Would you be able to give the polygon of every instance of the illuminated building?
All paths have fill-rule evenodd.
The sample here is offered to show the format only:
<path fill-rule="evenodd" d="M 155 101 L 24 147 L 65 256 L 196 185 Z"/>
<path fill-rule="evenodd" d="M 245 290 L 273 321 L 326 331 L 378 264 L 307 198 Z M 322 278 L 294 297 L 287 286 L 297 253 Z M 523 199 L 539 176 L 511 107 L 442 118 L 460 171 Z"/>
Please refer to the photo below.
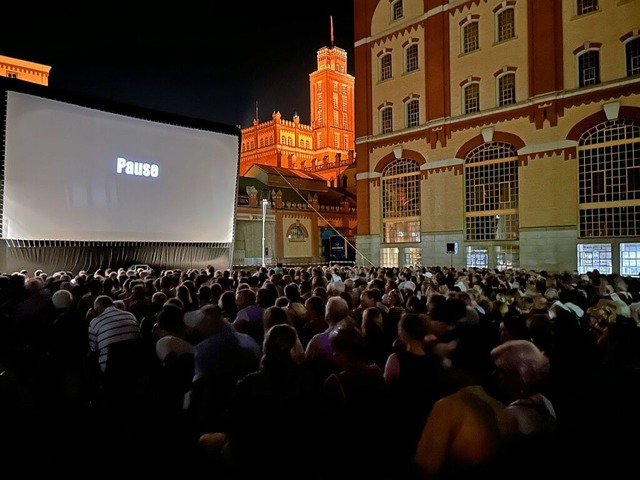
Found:
<path fill-rule="evenodd" d="M 253 125 L 242 129 L 239 195 L 234 253 L 234 265 L 260 265 L 262 261 L 262 228 L 266 222 L 265 259 L 267 264 L 281 263 L 300 265 L 325 263 L 331 259 L 332 237 L 341 237 L 346 243 L 345 254 L 353 240 L 357 225 L 355 191 L 354 116 L 354 77 L 347 73 L 347 53 L 342 49 L 333 45 L 317 50 L 317 70 L 309 74 L 311 125 L 302 124 L 296 114 L 292 121 L 282 119 L 280 112 L 273 112 L 271 120 L 262 123 L 254 118 Z M 265 213 L 261 209 L 263 199 L 269 203 Z"/>
<path fill-rule="evenodd" d="M 453 265 L 457 267 L 519 268 L 585 272 L 596 268 L 605 273 L 639 274 L 640 270 L 640 2 L 619 0 L 354 0 L 355 23 L 356 129 L 358 230 L 356 248 L 381 265 Z"/>
<path fill-rule="evenodd" d="M 47 86 L 51 67 L 46 65 L 0 55 L 0 76 L 22 80 Z"/>

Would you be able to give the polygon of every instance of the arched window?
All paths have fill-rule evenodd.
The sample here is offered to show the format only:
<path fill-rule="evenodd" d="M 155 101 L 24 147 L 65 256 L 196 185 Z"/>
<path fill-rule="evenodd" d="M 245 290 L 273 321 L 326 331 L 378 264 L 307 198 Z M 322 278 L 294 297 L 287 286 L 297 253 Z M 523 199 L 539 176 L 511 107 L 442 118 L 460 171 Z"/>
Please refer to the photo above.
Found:
<path fill-rule="evenodd" d="M 406 127 L 409 128 L 414 127 L 419 125 L 419 101 L 416 97 L 406 102 L 405 107 L 405 117 Z"/>
<path fill-rule="evenodd" d="M 497 85 L 498 105 L 501 106 L 512 104 L 516 102 L 516 90 L 515 73 L 510 72 L 504 74 L 497 77 L 498 87 Z"/>
<path fill-rule="evenodd" d="M 409 73 L 418 70 L 419 66 L 418 43 L 410 43 L 405 49 L 405 72 Z"/>
<path fill-rule="evenodd" d="M 392 0 L 390 1 L 391 11 L 391 17 L 393 20 L 397 20 L 403 17 L 403 0 Z"/>
<path fill-rule="evenodd" d="M 384 134 L 385 133 L 389 133 L 393 131 L 393 106 L 386 106 L 380 109 L 380 132 Z"/>
<path fill-rule="evenodd" d="M 599 237 L 632 236 L 640 235 L 640 122 L 629 120 L 615 120 L 604 122 L 591 128 L 582 135 L 578 147 L 578 172 L 580 237 Z"/>
<path fill-rule="evenodd" d="M 293 242 L 301 242 L 305 241 L 308 236 L 308 233 L 305 227 L 300 222 L 300 220 L 296 220 L 296 222 L 289 227 L 287 231 L 287 237 L 288 241 Z"/>
<path fill-rule="evenodd" d="M 640 74 L 640 37 L 636 37 L 625 44 L 626 66 L 626 72 L 627 76 L 631 76 Z"/>
<path fill-rule="evenodd" d="M 466 84 L 463 88 L 463 113 L 467 114 L 477 112 L 480 110 L 479 89 L 479 82 L 473 82 Z"/>
<path fill-rule="evenodd" d="M 470 152 L 465 159 L 466 240 L 472 241 L 517 239 L 519 235 L 518 192 L 518 171 L 517 150 L 511 145 L 500 142 L 492 142 L 481 145 Z"/>
<path fill-rule="evenodd" d="M 398 159 L 386 166 L 382 173 L 382 205 L 383 227 L 383 242 L 389 243 L 420 242 L 420 217 L 421 213 L 420 176 L 420 169 L 418 163 L 409 159 Z"/>
<path fill-rule="evenodd" d="M 592 50 L 588 50 L 578 55 L 578 82 L 580 87 L 598 84 L 600 83 L 600 57 L 599 50 L 593 49 Z"/>
<path fill-rule="evenodd" d="M 462 53 L 469 53 L 475 51 L 479 49 L 479 20 L 475 19 L 468 21 L 461 26 L 462 48 Z"/>
<path fill-rule="evenodd" d="M 392 78 L 392 57 L 391 53 L 384 53 L 380 58 L 380 81 L 388 80 Z"/>
<path fill-rule="evenodd" d="M 508 6 L 496 12 L 496 41 L 501 42 L 515 37 L 515 8 L 512 6 Z"/>

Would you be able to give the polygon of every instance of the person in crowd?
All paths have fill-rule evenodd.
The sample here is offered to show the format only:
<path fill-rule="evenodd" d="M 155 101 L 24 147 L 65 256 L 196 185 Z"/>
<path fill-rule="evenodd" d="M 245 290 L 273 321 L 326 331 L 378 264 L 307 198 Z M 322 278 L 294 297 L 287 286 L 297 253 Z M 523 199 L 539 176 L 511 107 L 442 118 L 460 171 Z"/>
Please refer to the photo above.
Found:
<path fill-rule="evenodd" d="M 265 334 L 275 325 L 285 324 L 294 326 L 290 317 L 285 307 L 274 306 L 268 308 L 264 311 L 263 324 Z M 304 348 L 298 336 L 294 350 L 292 354 L 295 360 L 299 362 L 303 362 L 305 358 Z M 296 332 L 296 337 L 297 336 L 297 329 Z"/>
<path fill-rule="evenodd" d="M 235 328 L 238 332 L 247 333 L 255 340 L 258 345 L 262 345 L 264 334 L 264 328 L 263 321 L 264 309 L 257 304 L 256 299 L 256 293 L 249 288 L 248 284 L 244 284 L 247 288 L 241 288 L 236 291 L 235 298 L 236 305 L 238 310 L 235 318 L 232 323 Z"/>
<path fill-rule="evenodd" d="M 154 313 L 155 310 L 151 300 L 151 296 L 147 295 L 147 290 L 143 282 L 134 283 L 131 289 L 131 295 L 125 302 L 125 308 L 129 311 L 134 314 L 134 315 L 140 324 L 143 318 Z"/>
<path fill-rule="evenodd" d="M 306 309 L 302 300 L 298 284 L 292 282 L 284 287 L 284 294 L 288 301 L 286 310 L 295 328 L 299 331 L 304 323 L 306 322 Z"/>
<path fill-rule="evenodd" d="M 108 355 L 110 346 L 116 343 L 131 340 L 142 338 L 139 324 L 135 316 L 129 311 L 117 309 L 114 305 L 114 300 L 108 295 L 100 295 L 95 299 L 93 309 L 96 315 L 94 316 L 89 324 L 88 331 L 89 351 L 96 356 L 100 370 L 104 373 L 107 363 Z"/>
<path fill-rule="evenodd" d="M 195 434 L 220 431 L 222 416 L 227 407 L 234 386 L 241 377 L 258 369 L 262 348 L 249 334 L 238 332 L 228 320 L 223 317 L 223 313 L 219 307 L 212 304 L 201 309 L 204 315 L 203 321 L 203 330 L 207 332 L 206 338 L 195 345 L 194 358 L 194 379 L 187 407 L 189 419 Z"/>
<path fill-rule="evenodd" d="M 323 386 L 323 398 L 328 414 L 324 417 L 327 439 L 333 446 L 332 455 L 323 459 L 324 474 L 329 478 L 341 479 L 362 478 L 382 478 L 389 473 L 393 463 L 390 447 L 392 440 L 389 417 L 390 413 L 388 391 L 382 370 L 376 365 L 367 363 L 364 337 L 356 325 L 348 323 L 342 325 L 330 338 L 334 358 L 338 366 L 338 371 L 327 376 Z"/>
<path fill-rule="evenodd" d="M 328 324 L 325 318 L 325 303 L 321 297 L 312 295 L 305 300 L 306 320 L 298 332 L 301 341 L 306 350 L 306 348 L 311 338 L 315 335 L 323 332 L 328 328 Z"/>
<path fill-rule="evenodd" d="M 316 462 L 320 460 L 321 445 L 314 429 L 309 429 L 306 420 L 309 411 L 321 411 L 322 406 L 310 372 L 294 358 L 298 340 L 295 328 L 286 323 L 273 325 L 265 334 L 263 352 L 259 370 L 244 376 L 234 388 L 224 420 L 224 431 L 203 433 L 198 440 L 198 446 L 214 465 L 214 471 L 230 472 L 232 478 L 249 479 L 261 476 L 286 479 L 317 479 L 315 471 Z"/>
<path fill-rule="evenodd" d="M 382 370 L 384 370 L 387 359 L 393 349 L 393 342 L 386 333 L 384 329 L 384 319 L 381 311 L 376 307 L 369 307 L 362 313 L 362 325 L 360 327 L 365 339 L 366 349 L 366 356 L 368 364 L 375 364 Z"/>
<path fill-rule="evenodd" d="M 325 320 L 328 326 L 324 331 L 313 336 L 310 340 L 305 351 L 305 355 L 308 360 L 312 360 L 319 357 L 328 361 L 333 361 L 333 350 L 330 338 L 341 322 L 347 319 L 349 312 L 348 304 L 344 299 L 338 296 L 332 296 L 327 300 L 325 308 Z"/>
<path fill-rule="evenodd" d="M 541 394 L 539 388 L 549 369 L 548 358 L 529 340 L 511 340 L 494 348 L 491 352 L 496 368 L 483 384 L 466 386 L 436 401 L 431 410 L 420 436 L 415 456 L 416 478 L 424 479 L 441 478 L 471 478 L 476 475 L 500 478 L 517 467 L 514 458 L 527 459 L 527 471 L 520 470 L 521 475 L 529 474 L 541 467 L 547 458 L 540 451 L 530 459 L 526 454 L 533 451 L 524 448 L 521 440 L 527 436 L 544 435 L 553 427 L 555 413 L 549 400 Z M 539 476 L 530 476 L 526 478 L 539 478 Z"/>
<path fill-rule="evenodd" d="M 238 311 L 236 300 L 236 292 L 233 290 L 228 289 L 228 290 L 223 291 L 219 299 L 218 304 L 222 311 L 223 317 L 230 322 L 234 321 L 237 315 Z"/>
<path fill-rule="evenodd" d="M 159 361 L 164 364 L 168 356 L 173 355 L 180 355 L 184 353 L 193 353 L 194 347 L 201 339 L 197 330 L 187 325 L 184 320 L 184 313 L 181 309 L 168 301 L 159 314 L 152 333 L 156 341 L 155 346 L 155 351 Z"/>
<path fill-rule="evenodd" d="M 451 393 L 440 358 L 431 350 L 436 337 L 430 330 L 427 316 L 422 314 L 407 312 L 402 315 L 398 327 L 398 341 L 394 352 L 390 353 L 384 367 L 384 377 L 389 389 L 393 424 L 394 454 L 397 455 L 398 473 L 407 478 L 412 472 L 413 458 L 422 430 L 433 404 L 447 394 Z"/>

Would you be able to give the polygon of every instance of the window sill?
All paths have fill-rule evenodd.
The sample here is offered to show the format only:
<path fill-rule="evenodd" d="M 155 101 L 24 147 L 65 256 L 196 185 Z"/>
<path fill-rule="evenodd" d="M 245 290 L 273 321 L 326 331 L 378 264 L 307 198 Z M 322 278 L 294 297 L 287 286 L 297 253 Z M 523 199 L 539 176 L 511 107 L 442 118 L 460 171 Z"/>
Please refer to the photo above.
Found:
<path fill-rule="evenodd" d="M 518 37 L 517 35 L 513 35 L 515 36 L 499 41 L 495 41 L 492 46 L 497 46 L 505 44 L 518 39 Z"/>
<path fill-rule="evenodd" d="M 471 55 L 472 54 L 480 52 L 482 50 L 481 48 L 477 48 L 477 49 L 466 52 L 461 52 L 458 56 L 458 58 L 460 58 Z"/>

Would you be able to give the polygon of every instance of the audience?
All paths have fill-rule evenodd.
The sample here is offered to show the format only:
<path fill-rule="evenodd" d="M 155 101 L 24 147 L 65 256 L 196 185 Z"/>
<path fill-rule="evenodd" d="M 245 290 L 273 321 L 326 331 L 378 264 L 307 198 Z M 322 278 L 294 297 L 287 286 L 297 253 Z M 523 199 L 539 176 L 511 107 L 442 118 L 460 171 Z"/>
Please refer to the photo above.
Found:
<path fill-rule="evenodd" d="M 359 477 L 409 480 L 490 474 L 494 478 L 510 475 L 539 479 L 555 461 L 560 474 L 619 473 L 636 451 L 622 432 L 638 427 L 640 396 L 639 279 L 595 272 L 578 273 L 443 267 L 284 267 L 253 270 L 175 269 L 158 272 L 104 268 L 89 272 L 19 271 L 0 275 L 0 387 L 11 411 L 31 412 L 27 428 L 38 425 L 58 436 L 47 457 L 59 466 L 75 464 L 95 447 L 108 455 L 136 460 L 160 477 L 173 466 L 176 472 L 200 474 L 222 468 L 229 479 L 255 476 L 259 464 L 272 476 L 320 480 Z M 105 372 L 112 349 L 119 357 L 121 408 L 116 414 L 103 409 Z M 564 444 L 583 452 L 597 446 L 598 455 L 588 459 L 565 449 Z M 14 453 L 36 435 L 23 435 L 11 449 Z M 157 365 L 150 370 L 145 366 L 151 355 Z"/>

